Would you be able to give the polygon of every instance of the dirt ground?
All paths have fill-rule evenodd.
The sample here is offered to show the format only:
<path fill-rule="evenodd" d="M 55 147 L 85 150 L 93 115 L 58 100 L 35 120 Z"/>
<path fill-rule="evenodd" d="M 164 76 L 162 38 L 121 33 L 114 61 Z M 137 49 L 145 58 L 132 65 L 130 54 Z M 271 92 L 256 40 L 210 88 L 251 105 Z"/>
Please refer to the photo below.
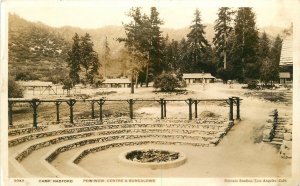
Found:
<path fill-rule="evenodd" d="M 271 91 L 251 91 L 241 88 L 243 85 L 233 85 L 233 88 L 220 83 L 221 84 L 209 84 L 204 87 L 201 85 L 192 85 L 187 87 L 187 93 L 161 93 L 153 92 L 153 88 L 139 88 L 135 90 L 136 94 L 130 94 L 130 89 L 99 89 L 81 90 L 81 95 L 93 93 L 95 98 L 104 97 L 107 99 L 128 99 L 132 98 L 147 99 L 157 99 L 161 98 L 170 99 L 182 99 L 195 98 L 199 99 L 212 98 L 227 98 L 233 96 L 238 96 L 242 98 L 241 109 L 241 121 L 235 125 L 216 147 L 210 148 L 204 148 L 185 146 L 160 146 L 163 148 L 169 148 L 182 151 L 187 155 L 188 159 L 187 163 L 179 167 L 167 170 L 146 170 L 143 168 L 128 169 L 127 165 L 121 165 L 117 160 L 118 155 L 123 151 L 129 147 L 116 148 L 92 154 L 83 159 L 80 166 L 96 176 L 105 177 L 155 177 L 159 176 L 174 177 L 286 177 L 291 175 L 291 159 L 281 159 L 277 147 L 261 141 L 263 128 L 269 118 L 269 114 L 273 109 L 277 109 L 280 115 L 286 115 L 292 118 L 292 94 L 287 94 L 285 90 L 274 90 L 270 94 L 277 93 L 286 98 L 279 101 L 267 100 L 262 98 Z M 159 117 L 160 111 L 159 104 L 140 103 L 134 105 L 134 112 L 136 116 L 148 116 Z M 188 118 L 188 106 L 184 103 L 169 103 L 167 106 L 167 117 Z M 117 114 L 124 115 L 128 115 L 128 103 L 122 104 L 110 104 L 104 106 L 105 114 L 113 116 Z M 54 105 L 46 104 L 39 107 L 39 120 L 55 121 L 55 109 Z M 26 121 L 31 122 L 32 118 L 31 108 L 20 108 L 16 107 L 14 110 L 14 122 Z M 200 112 L 206 110 L 221 114 L 226 117 L 228 113 L 228 107 L 222 107 L 207 103 L 204 103 L 199 106 Z M 75 108 L 75 117 L 90 117 L 90 104 L 77 104 Z M 64 119 L 68 119 L 68 109 L 67 105 L 61 105 L 61 114 Z M 32 97 L 30 91 L 25 94 L 28 98 Z M 55 96 L 43 95 L 46 97 L 59 98 L 59 96 Z"/>
<path fill-rule="evenodd" d="M 262 142 L 262 131 L 269 114 L 273 109 L 277 108 L 280 114 L 292 116 L 292 107 L 291 102 L 273 102 L 262 99 L 258 96 L 244 96 L 248 90 L 240 89 L 241 85 L 235 85 L 232 89 L 225 85 L 220 84 L 216 86 L 212 85 L 206 86 L 204 91 L 202 86 L 190 86 L 188 90 L 194 92 L 190 95 L 184 95 L 185 97 L 196 96 L 202 98 L 226 98 L 230 96 L 239 96 L 242 98 L 241 113 L 242 121 L 235 125 L 232 129 L 222 140 L 220 144 L 213 148 L 179 147 L 181 146 L 171 147 L 172 150 L 177 149 L 184 152 L 188 158 L 187 163 L 171 170 L 153 170 L 142 168 L 131 169 L 128 172 L 128 167 L 119 163 L 116 157 L 127 148 L 111 149 L 107 151 L 92 154 L 85 158 L 79 165 L 97 176 L 126 176 L 131 177 L 138 176 L 155 177 L 159 176 L 174 177 L 287 177 L 291 175 L 291 159 L 282 159 L 279 154 L 278 148 L 270 144 Z M 174 105 L 173 107 L 168 104 L 168 114 L 172 116 L 183 115 L 184 106 Z M 139 112 L 157 115 L 159 110 L 152 107 L 139 108 Z M 103 168 L 107 165 L 115 168 L 108 170 Z M 284 90 L 277 90 L 273 92 L 284 92 Z M 166 146 L 160 148 L 171 148 Z M 216 111 L 212 106 L 211 110 Z"/>

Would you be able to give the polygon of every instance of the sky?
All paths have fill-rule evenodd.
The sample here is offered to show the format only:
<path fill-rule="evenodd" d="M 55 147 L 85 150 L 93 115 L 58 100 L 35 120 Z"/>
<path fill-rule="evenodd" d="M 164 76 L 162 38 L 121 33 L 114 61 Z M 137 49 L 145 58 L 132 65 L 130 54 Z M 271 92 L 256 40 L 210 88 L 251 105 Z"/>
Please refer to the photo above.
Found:
<path fill-rule="evenodd" d="M 28 0 L 26 4 L 20 1 L 12 1 L 7 3 L 5 8 L 10 12 L 15 13 L 28 20 L 36 22 L 39 21 L 51 26 L 57 27 L 66 26 L 66 25 L 84 28 L 97 28 L 109 25 L 122 25 L 122 22 L 126 23 L 130 20 L 126 13 L 134 6 L 139 6 L 143 8 L 143 12 L 148 13 L 151 6 L 156 6 L 160 14 L 160 18 L 164 21 L 163 27 L 172 28 L 182 28 L 190 25 L 196 8 L 200 10 L 203 23 L 209 23 L 213 24 L 217 17 L 217 11 L 220 6 L 228 6 L 232 7 L 247 6 L 251 6 L 256 14 L 257 25 L 258 27 L 275 26 L 286 28 L 290 26 L 292 21 L 294 11 L 292 0 L 287 1 L 281 0 L 268 0 L 263 5 L 262 1 L 258 1 L 252 0 L 250 3 L 246 1 L 235 0 L 204 0 L 200 1 L 190 0 L 181 1 L 177 0 L 156 0 L 152 1 L 116 0 L 107 1 L 103 0 L 97 1 L 72 1 L 68 0 L 64 1 L 36 1 L 32 4 Z"/>

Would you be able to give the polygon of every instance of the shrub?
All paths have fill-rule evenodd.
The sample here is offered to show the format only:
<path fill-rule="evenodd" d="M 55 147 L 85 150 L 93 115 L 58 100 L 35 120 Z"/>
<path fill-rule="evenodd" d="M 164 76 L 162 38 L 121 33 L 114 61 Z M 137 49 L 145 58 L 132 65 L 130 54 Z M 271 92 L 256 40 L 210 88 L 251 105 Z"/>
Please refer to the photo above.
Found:
<path fill-rule="evenodd" d="M 21 70 L 17 72 L 16 75 L 15 80 L 21 80 L 25 81 L 30 80 L 38 80 L 39 78 L 39 76 L 38 75 L 33 73 L 29 71 L 23 71 Z"/>
<path fill-rule="evenodd" d="M 13 77 L 9 77 L 8 80 L 8 97 L 11 98 L 22 98 L 23 96 L 23 90 L 21 86 L 15 81 Z"/>
<path fill-rule="evenodd" d="M 162 74 L 158 76 L 158 77 L 154 79 L 154 82 L 153 87 L 162 91 L 166 91 L 166 92 L 170 91 L 174 91 L 177 88 L 181 88 L 186 87 L 186 83 L 184 81 L 180 81 L 176 76 L 175 74 L 167 73 L 162 73 Z"/>
<path fill-rule="evenodd" d="M 230 78 L 231 79 L 230 75 L 230 71 L 226 69 L 226 70 L 223 68 L 219 68 L 217 71 L 217 76 L 223 80 L 223 82 L 227 82 Z"/>
<path fill-rule="evenodd" d="M 257 89 L 257 84 L 258 84 L 257 80 L 249 79 L 245 82 L 247 82 L 247 88 L 250 89 Z"/>
<path fill-rule="evenodd" d="M 98 88 L 98 87 L 102 86 L 103 79 L 97 78 L 94 80 L 94 86 Z"/>
<path fill-rule="evenodd" d="M 69 79 L 65 79 L 63 82 L 63 87 L 62 88 L 67 90 L 71 90 L 69 89 L 73 88 L 73 84 L 72 80 L 68 78 Z"/>

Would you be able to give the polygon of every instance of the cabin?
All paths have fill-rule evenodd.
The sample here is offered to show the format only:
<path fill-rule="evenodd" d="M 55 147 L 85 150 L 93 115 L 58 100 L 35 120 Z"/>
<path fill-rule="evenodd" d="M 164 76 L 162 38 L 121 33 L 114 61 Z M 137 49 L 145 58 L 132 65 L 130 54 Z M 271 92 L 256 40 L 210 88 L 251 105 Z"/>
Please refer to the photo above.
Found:
<path fill-rule="evenodd" d="M 183 79 L 185 80 L 187 84 L 191 84 L 204 83 L 214 83 L 216 79 L 216 78 L 209 73 L 184 73 L 183 75 Z"/>
<path fill-rule="evenodd" d="M 280 82 L 278 83 L 283 84 L 291 83 L 292 79 L 291 74 L 288 72 L 280 72 L 279 75 Z"/>
<path fill-rule="evenodd" d="M 32 91 L 33 96 L 35 94 L 35 90 L 39 91 L 40 94 L 44 94 L 47 91 L 49 95 L 52 93 L 57 94 L 57 86 L 56 84 L 56 89 L 52 88 L 54 87 L 54 84 L 52 82 L 36 81 L 18 81 L 16 82 L 26 90 L 32 90 Z"/>
<path fill-rule="evenodd" d="M 279 83 L 282 84 L 292 84 L 293 78 L 293 35 L 292 28 L 288 31 L 287 31 L 285 36 L 283 40 L 281 53 L 279 67 Z"/>
<path fill-rule="evenodd" d="M 103 82 L 102 83 L 102 87 L 111 88 L 129 88 L 131 83 L 129 79 L 121 78 L 117 78 L 113 79 L 107 79 Z"/>

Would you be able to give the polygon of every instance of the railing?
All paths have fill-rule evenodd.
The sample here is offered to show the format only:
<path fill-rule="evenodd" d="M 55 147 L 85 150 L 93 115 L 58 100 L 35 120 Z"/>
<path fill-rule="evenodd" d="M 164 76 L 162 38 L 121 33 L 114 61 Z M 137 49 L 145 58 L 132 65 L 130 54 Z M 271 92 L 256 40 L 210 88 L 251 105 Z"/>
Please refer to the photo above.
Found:
<path fill-rule="evenodd" d="M 12 98 L 8 99 L 8 104 L 9 108 L 8 112 L 9 116 L 9 125 L 12 126 L 13 124 L 13 107 L 14 103 L 28 103 L 32 107 L 33 117 L 33 127 L 37 127 L 38 123 L 37 121 L 38 113 L 38 106 L 42 103 L 54 103 L 56 107 L 56 122 L 59 123 L 60 121 L 60 110 L 59 108 L 61 104 L 65 102 L 69 107 L 69 113 L 70 123 L 74 123 L 74 119 L 73 108 L 77 102 L 89 102 L 91 105 L 91 115 L 92 119 L 95 119 L 95 104 L 99 104 L 99 116 L 101 123 L 103 119 L 103 105 L 107 102 L 127 102 L 129 105 L 129 116 L 132 120 L 134 117 L 133 105 L 137 102 L 158 102 L 160 105 L 160 118 L 163 119 L 167 116 L 167 102 L 186 102 L 188 106 L 189 114 L 189 120 L 192 120 L 193 116 L 193 103 L 194 105 L 194 110 L 195 118 L 199 117 L 198 116 L 198 104 L 201 102 L 226 102 L 229 106 L 229 120 L 234 122 L 234 104 L 236 107 L 236 119 L 240 121 L 240 109 L 241 99 L 238 97 L 230 97 L 227 99 L 193 99 L 191 98 L 186 100 L 174 99 L 163 99 L 165 98 L 157 99 L 134 99 L 122 100 L 102 99 L 104 98 L 96 99 L 30 99 Z"/>

